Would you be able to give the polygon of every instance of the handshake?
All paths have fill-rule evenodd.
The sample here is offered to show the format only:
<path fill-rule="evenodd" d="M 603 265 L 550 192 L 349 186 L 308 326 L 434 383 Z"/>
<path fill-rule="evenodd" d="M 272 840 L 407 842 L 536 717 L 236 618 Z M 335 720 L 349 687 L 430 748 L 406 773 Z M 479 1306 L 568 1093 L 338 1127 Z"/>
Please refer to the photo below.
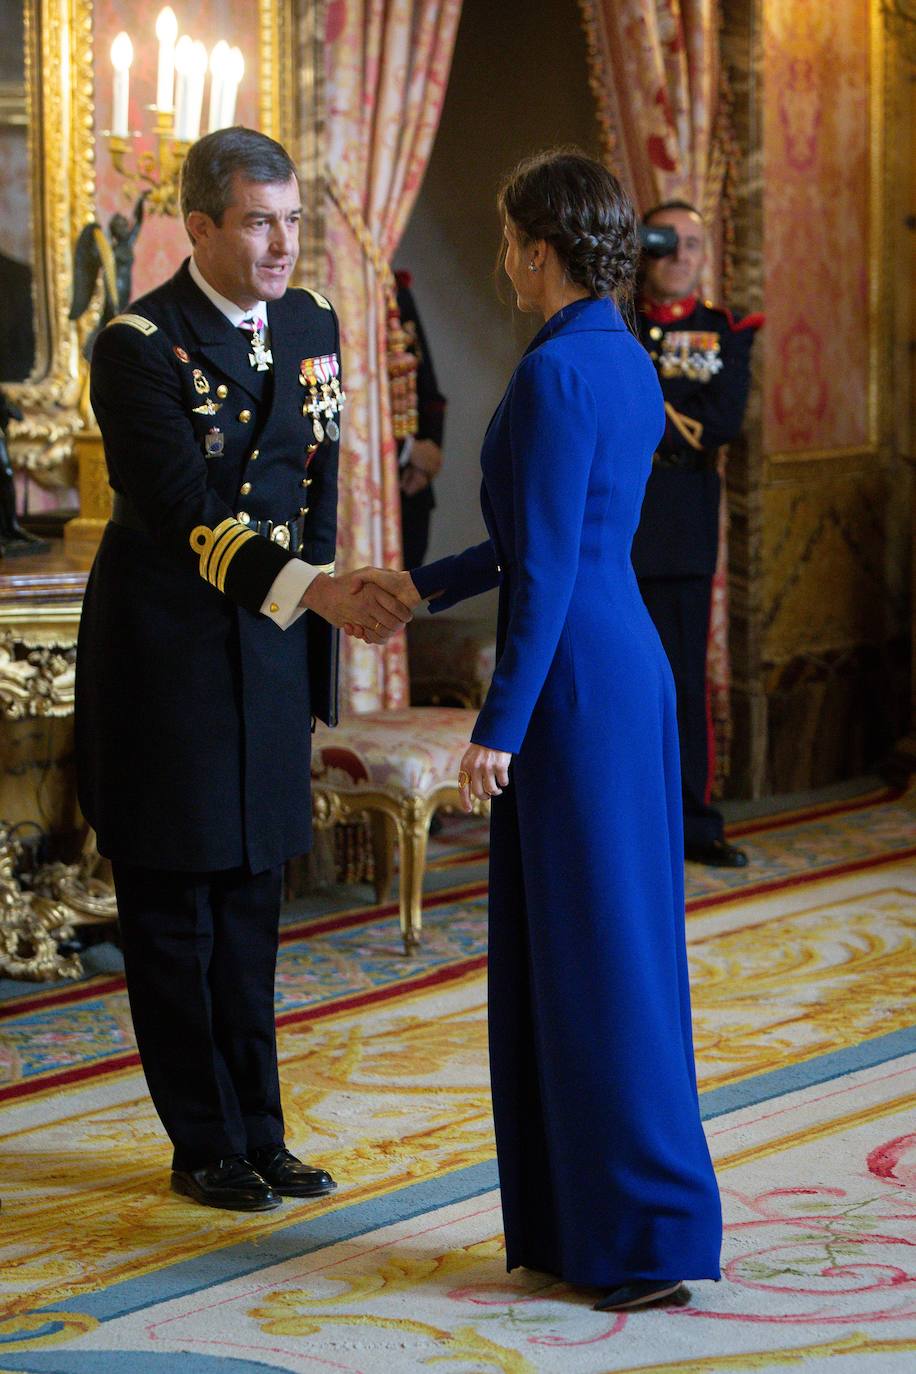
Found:
<path fill-rule="evenodd" d="M 421 599 L 408 572 L 366 567 L 339 577 L 319 573 L 306 590 L 300 604 L 315 612 L 353 637 L 371 644 L 384 644 L 394 632 L 412 619 L 412 611 Z"/>

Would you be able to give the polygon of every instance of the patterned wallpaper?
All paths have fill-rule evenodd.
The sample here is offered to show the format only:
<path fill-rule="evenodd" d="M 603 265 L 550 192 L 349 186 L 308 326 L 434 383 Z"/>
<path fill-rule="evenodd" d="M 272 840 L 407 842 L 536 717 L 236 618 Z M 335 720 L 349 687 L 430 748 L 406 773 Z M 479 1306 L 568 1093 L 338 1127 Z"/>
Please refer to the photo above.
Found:
<path fill-rule="evenodd" d="M 155 149 L 155 139 L 150 135 L 155 116 L 145 108 L 154 102 L 159 47 L 155 35 L 156 18 L 166 0 L 133 0 L 128 20 L 120 0 L 95 0 L 96 130 L 110 127 L 112 91 L 110 48 L 115 35 L 126 27 L 135 47 L 130 76 L 130 128 L 145 130 L 144 137 L 133 141 L 141 149 Z M 220 36 L 243 51 L 246 68 L 236 107 L 236 121 L 256 127 L 258 104 L 259 36 L 258 7 L 249 0 L 201 0 L 193 5 L 186 0 L 171 0 L 182 31 L 205 43 L 209 51 Z M 189 242 L 180 220 L 150 215 L 145 221 L 137 242 L 132 291 L 135 297 L 163 281 L 175 271 L 189 251 Z M 105 226 L 115 211 L 131 214 L 132 202 L 124 193 L 124 181 L 113 170 L 105 139 L 96 135 L 97 213 Z M 209 77 L 204 97 L 202 129 L 206 133 Z"/>
<path fill-rule="evenodd" d="M 800 4 L 795 0 L 767 0 L 764 9 L 765 168 L 764 227 L 766 326 L 764 333 L 764 449 L 769 453 L 863 445 L 867 442 L 869 197 L 868 192 L 869 124 L 868 120 L 869 0 Z"/>
<path fill-rule="evenodd" d="M 32 258 L 30 212 L 30 195 L 28 157 L 25 128 L 20 126 L 0 127 L 0 252 L 21 262 L 31 262 Z"/>

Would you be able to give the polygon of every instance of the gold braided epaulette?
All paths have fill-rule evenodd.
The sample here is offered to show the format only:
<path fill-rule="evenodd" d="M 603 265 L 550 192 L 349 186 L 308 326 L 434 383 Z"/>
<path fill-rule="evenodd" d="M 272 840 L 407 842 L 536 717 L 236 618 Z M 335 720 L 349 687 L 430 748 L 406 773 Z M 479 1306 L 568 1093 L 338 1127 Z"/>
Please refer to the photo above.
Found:
<path fill-rule="evenodd" d="M 220 592 L 225 591 L 225 581 L 230 565 L 243 545 L 250 539 L 258 537 L 256 533 L 234 517 L 228 517 L 213 529 L 204 525 L 195 527 L 190 536 L 190 545 L 200 557 L 200 575 Z"/>
<path fill-rule="evenodd" d="M 318 292 L 308 287 L 302 288 L 311 296 L 318 306 L 324 309 L 331 310 L 331 304 L 325 297 Z"/>
<path fill-rule="evenodd" d="M 148 337 L 156 332 L 158 328 L 153 322 L 137 314 L 128 313 L 117 315 L 110 320 L 106 328 L 119 324 L 127 325 L 137 330 Z"/>

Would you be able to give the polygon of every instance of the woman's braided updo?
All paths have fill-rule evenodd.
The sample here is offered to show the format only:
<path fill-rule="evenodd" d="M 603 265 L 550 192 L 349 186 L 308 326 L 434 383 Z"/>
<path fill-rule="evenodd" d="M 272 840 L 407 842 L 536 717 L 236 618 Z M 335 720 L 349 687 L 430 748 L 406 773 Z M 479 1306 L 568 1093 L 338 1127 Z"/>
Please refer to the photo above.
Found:
<path fill-rule="evenodd" d="M 603 165 L 576 149 L 563 148 L 534 155 L 522 161 L 504 180 L 497 199 L 500 212 L 520 234 L 525 243 L 544 240 L 553 247 L 569 279 L 595 297 L 612 297 L 621 309 L 632 299 L 640 253 L 636 213 L 630 199 L 615 176 Z"/>

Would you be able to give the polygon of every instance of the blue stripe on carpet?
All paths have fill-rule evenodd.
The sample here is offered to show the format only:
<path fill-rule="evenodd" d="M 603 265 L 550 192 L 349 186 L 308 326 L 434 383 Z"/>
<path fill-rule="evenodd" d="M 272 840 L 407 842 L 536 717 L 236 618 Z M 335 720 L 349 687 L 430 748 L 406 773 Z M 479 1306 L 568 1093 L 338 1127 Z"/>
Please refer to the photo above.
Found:
<path fill-rule="evenodd" d="M 219 1284 L 387 1226 L 492 1191 L 499 1185 L 495 1158 L 424 1182 L 290 1226 L 257 1241 L 240 1243 L 112 1286 L 100 1292 L 65 1300 L 46 1309 L 51 1323 L 55 1312 L 77 1311 L 104 1321 Z M 740 1083 L 700 1093 L 701 1113 L 706 1120 L 884 1063 L 916 1050 L 916 1028 L 908 1028 Z M 8 1362 L 0 1339 L 0 1373 Z M 34 1368 L 53 1369 L 52 1364 Z M 61 1374 L 71 1374 L 61 1365 Z"/>
<path fill-rule="evenodd" d="M 4 1356 L 0 1341 L 0 1374 L 174 1374 L 179 1363 L 181 1374 L 264 1374 L 268 1370 L 280 1370 L 276 1365 L 252 1360 L 182 1351 L 142 1352 L 126 1349 L 114 1351 L 84 1350 L 53 1350 Z"/>

